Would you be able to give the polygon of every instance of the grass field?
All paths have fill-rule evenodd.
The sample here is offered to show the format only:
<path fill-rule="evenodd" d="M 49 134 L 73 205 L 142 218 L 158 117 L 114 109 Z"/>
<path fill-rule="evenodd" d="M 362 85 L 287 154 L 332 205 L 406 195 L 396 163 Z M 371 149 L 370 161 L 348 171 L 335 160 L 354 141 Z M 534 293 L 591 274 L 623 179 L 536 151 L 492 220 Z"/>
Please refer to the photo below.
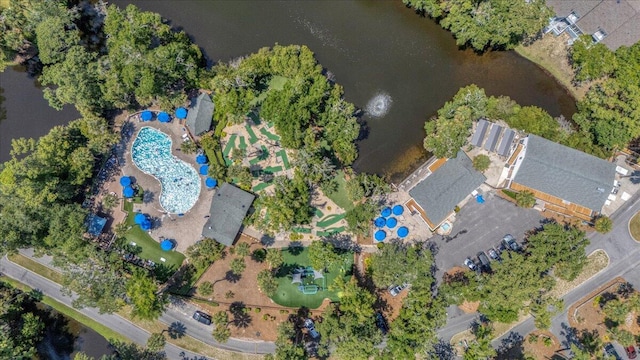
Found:
<path fill-rule="evenodd" d="M 173 270 L 177 270 L 184 260 L 186 256 L 176 251 L 164 251 L 160 248 L 160 244 L 144 231 L 136 224 L 134 219 L 135 213 L 132 208 L 132 204 L 128 202 L 125 202 L 125 210 L 128 214 L 126 221 L 126 224 L 132 227 L 125 233 L 125 237 L 129 243 L 136 243 L 136 246 L 140 247 L 141 251 L 138 255 L 141 258 L 153 261 L 157 264 L 162 264 Z M 167 261 L 163 262 L 159 258 L 163 258 Z"/>
<path fill-rule="evenodd" d="M 63 276 L 61 273 L 20 254 L 8 255 L 9 260 L 44 277 L 57 283 L 62 285 Z"/>
<path fill-rule="evenodd" d="M 338 184 L 336 191 L 330 193 L 326 193 L 327 196 L 339 206 L 346 211 L 350 210 L 354 207 L 353 202 L 348 199 L 346 187 L 346 182 L 343 170 L 336 171 L 336 180 Z"/>
<path fill-rule="evenodd" d="M 271 299 L 279 305 L 290 307 L 306 307 L 310 309 L 314 309 L 319 307 L 324 299 L 328 298 L 334 301 L 339 301 L 338 294 L 328 289 L 337 276 L 343 276 L 347 281 L 352 276 L 353 256 L 352 252 L 347 252 L 341 255 L 343 261 L 329 268 L 329 272 L 324 273 L 325 280 L 320 279 L 316 280 L 316 285 L 323 287 L 323 290 L 314 295 L 306 295 L 298 290 L 298 284 L 291 284 L 293 270 L 297 268 L 310 266 L 310 262 L 308 256 L 308 249 L 303 247 L 301 251 L 295 250 L 301 248 L 288 248 L 282 250 L 284 257 L 284 263 L 276 277 L 279 285 L 276 293 Z"/>
<path fill-rule="evenodd" d="M 629 223 L 629 230 L 634 240 L 640 242 L 640 212 L 637 212 L 631 219 Z"/>

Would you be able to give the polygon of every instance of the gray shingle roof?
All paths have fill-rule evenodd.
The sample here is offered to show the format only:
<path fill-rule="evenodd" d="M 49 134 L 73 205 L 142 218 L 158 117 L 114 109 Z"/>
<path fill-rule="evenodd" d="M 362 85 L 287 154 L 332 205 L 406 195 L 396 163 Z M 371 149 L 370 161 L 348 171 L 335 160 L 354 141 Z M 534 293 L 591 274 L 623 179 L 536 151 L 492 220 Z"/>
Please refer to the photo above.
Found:
<path fill-rule="evenodd" d="M 202 233 L 203 237 L 214 239 L 220 243 L 228 246 L 232 245 L 242 225 L 244 219 L 255 197 L 254 195 L 227 183 L 223 183 L 216 192 L 212 200 L 210 211 L 210 216 L 204 226 Z"/>
<path fill-rule="evenodd" d="M 210 130 L 211 126 L 214 109 L 214 105 L 209 95 L 204 93 L 202 93 L 196 98 L 192 104 L 192 106 L 187 115 L 186 124 L 189 129 L 194 136 L 197 136 Z"/>
<path fill-rule="evenodd" d="M 601 210 L 613 186 L 616 165 L 607 161 L 534 135 L 529 135 L 525 157 L 514 179 L 515 182 L 576 204 L 581 205 L 598 212 Z"/>
<path fill-rule="evenodd" d="M 438 225 L 453 211 L 455 207 L 486 180 L 486 177 L 473 168 L 472 162 L 464 152 L 459 151 L 456 158 L 449 159 L 446 163 L 437 169 L 425 179 L 408 192 L 423 209 L 428 217 L 434 225 Z"/>

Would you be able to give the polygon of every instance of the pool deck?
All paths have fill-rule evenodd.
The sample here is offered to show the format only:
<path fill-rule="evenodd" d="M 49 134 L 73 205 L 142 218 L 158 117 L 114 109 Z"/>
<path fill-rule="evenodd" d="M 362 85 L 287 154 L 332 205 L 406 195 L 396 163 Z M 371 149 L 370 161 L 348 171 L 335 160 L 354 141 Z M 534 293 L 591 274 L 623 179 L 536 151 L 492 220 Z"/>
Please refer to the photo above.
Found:
<path fill-rule="evenodd" d="M 143 127 L 148 126 L 159 130 L 170 136 L 172 140 L 172 154 L 190 165 L 197 171 L 199 167 L 195 161 L 195 154 L 185 154 L 178 149 L 183 141 L 182 136 L 187 133 L 184 125 L 173 119 L 171 123 L 161 123 L 157 121 L 139 122 L 136 115 L 129 116 L 129 123 L 124 127 L 127 131 L 131 131 L 131 135 L 126 143 L 119 150 L 118 155 L 123 165 L 121 169 L 122 175 L 131 176 L 135 179 L 135 183 L 139 184 L 145 191 L 145 199 L 150 199 L 140 204 L 134 204 L 134 209 L 150 215 L 154 220 L 154 228 L 149 232 L 152 238 L 159 242 L 161 238 L 174 239 L 177 244 L 176 250 L 184 253 L 188 247 L 202 238 L 201 232 L 206 220 L 205 216 L 209 214 L 210 206 L 214 191 L 207 189 L 204 184 L 204 177 L 200 176 L 201 186 L 200 195 L 195 205 L 186 213 L 180 217 L 175 214 L 166 214 L 160 205 L 159 198 L 161 187 L 159 181 L 152 176 L 143 172 L 134 165 L 131 158 L 131 146 L 139 130 Z"/>

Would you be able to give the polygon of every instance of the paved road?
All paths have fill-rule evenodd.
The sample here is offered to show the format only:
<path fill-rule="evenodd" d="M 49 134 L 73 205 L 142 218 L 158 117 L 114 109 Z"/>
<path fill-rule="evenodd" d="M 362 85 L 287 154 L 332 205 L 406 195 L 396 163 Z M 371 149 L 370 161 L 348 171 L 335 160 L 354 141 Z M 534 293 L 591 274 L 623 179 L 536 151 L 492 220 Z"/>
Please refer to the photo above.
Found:
<path fill-rule="evenodd" d="M 233 351 L 264 354 L 275 351 L 275 345 L 270 342 L 256 342 L 231 339 L 225 344 L 221 344 L 214 341 L 211 335 L 211 328 L 198 323 L 190 317 L 194 309 L 187 305 L 171 305 L 159 320 L 168 325 L 177 321 L 184 325 L 186 334 L 194 338 L 216 347 Z M 10 261 L 5 257 L 0 260 L 0 273 L 17 280 L 33 288 L 41 290 L 44 294 L 70 307 L 72 301 L 75 297 L 68 297 L 63 295 L 60 290 L 61 286 L 54 282 L 30 271 Z M 112 314 L 100 314 L 96 308 L 85 308 L 77 310 L 84 314 L 127 337 L 136 343 L 144 345 L 150 335 L 146 330 L 138 327 L 121 316 Z M 179 359 L 182 352 L 189 356 L 200 355 L 192 353 L 171 344 L 167 344 L 165 351 L 169 359 Z"/>
<path fill-rule="evenodd" d="M 636 196 L 612 216 L 614 223 L 614 229 L 608 234 L 591 233 L 590 237 L 591 244 L 586 248 L 587 253 L 600 249 L 605 250 L 610 258 L 610 265 L 605 269 L 573 290 L 563 297 L 566 309 L 601 285 L 618 276 L 622 277 L 633 284 L 636 289 L 640 289 L 640 244 L 632 239 L 628 231 L 628 223 L 631 217 L 639 210 L 640 196 Z M 470 322 L 474 319 L 474 315 L 462 314 L 458 312 L 451 312 L 446 326 L 438 331 L 439 336 L 446 341 L 450 340 L 453 335 L 467 329 Z M 568 318 L 567 309 L 553 319 L 551 331 L 562 341 L 566 341 L 567 335 L 565 330 L 568 326 Z M 532 318 L 530 318 L 512 329 L 512 332 L 524 336 L 535 329 Z M 494 347 L 498 347 L 510 334 L 506 334 L 493 342 Z"/>

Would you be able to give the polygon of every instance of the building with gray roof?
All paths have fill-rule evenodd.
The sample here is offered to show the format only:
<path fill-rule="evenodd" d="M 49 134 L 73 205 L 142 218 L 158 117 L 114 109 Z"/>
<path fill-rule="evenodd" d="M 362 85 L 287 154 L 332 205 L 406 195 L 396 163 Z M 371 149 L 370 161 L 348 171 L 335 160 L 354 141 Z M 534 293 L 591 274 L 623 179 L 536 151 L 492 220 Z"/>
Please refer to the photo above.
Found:
<path fill-rule="evenodd" d="M 425 219 L 431 229 L 439 227 L 450 215 L 454 210 L 454 208 L 464 200 L 486 180 L 485 176 L 473 168 L 472 161 L 463 151 L 459 151 L 456 157 L 449 159 L 441 166 L 410 190 L 409 194 L 422 209 L 427 219 Z"/>
<path fill-rule="evenodd" d="M 616 50 L 619 46 L 631 46 L 640 39 L 640 1 L 636 0 L 547 0 L 547 3 L 559 17 L 555 20 L 566 19 L 567 25 L 560 28 L 556 33 L 560 33 L 566 29 L 572 38 L 585 34 L 591 35 L 596 43 L 600 41 L 612 50 Z"/>
<path fill-rule="evenodd" d="M 214 110 L 214 105 L 209 95 L 205 93 L 201 93 L 196 99 L 192 100 L 191 108 L 188 112 L 186 120 L 186 125 L 193 136 L 198 136 L 210 130 L 212 122 L 212 118 Z"/>
<path fill-rule="evenodd" d="M 517 191 L 528 190 L 534 192 L 535 196 L 549 204 L 556 211 L 571 215 L 593 216 L 600 212 L 613 188 L 616 168 L 615 164 L 585 153 L 534 135 L 530 135 L 522 142 L 525 146 L 524 156 L 520 162 L 515 165 L 510 187 Z M 561 208 L 568 209 L 564 213 Z"/>
<path fill-rule="evenodd" d="M 224 245 L 229 246 L 233 244 L 245 217 L 255 197 L 254 195 L 228 183 L 223 183 L 213 197 L 210 209 L 210 215 L 203 228 L 202 235 L 206 238 L 211 238 Z"/>

